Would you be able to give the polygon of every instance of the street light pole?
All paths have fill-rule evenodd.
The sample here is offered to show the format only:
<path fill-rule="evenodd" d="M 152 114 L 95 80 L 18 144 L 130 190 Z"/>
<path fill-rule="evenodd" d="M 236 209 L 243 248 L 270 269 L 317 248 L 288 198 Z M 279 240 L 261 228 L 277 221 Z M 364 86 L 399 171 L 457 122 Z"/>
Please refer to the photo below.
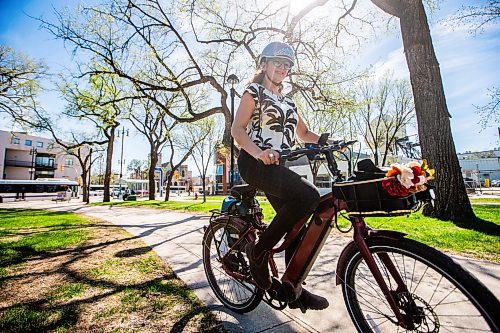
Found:
<path fill-rule="evenodd" d="M 91 178 L 92 159 L 92 148 L 90 148 L 89 157 L 89 163 L 88 180 L 88 187 L 87 194 L 86 203 L 89 204 L 90 199 Z"/>
<path fill-rule="evenodd" d="M 121 153 L 120 166 L 119 185 L 119 192 L 121 195 L 122 189 L 122 179 L 123 173 L 122 175 L 123 165 L 123 155 L 124 145 L 125 129 L 126 128 L 122 127 L 122 130 L 121 135 L 122 133 L 121 140 Z M 128 135 L 128 128 L 126 131 L 127 137 Z M 121 131 L 118 131 L 118 135 L 120 132 Z"/>
<path fill-rule="evenodd" d="M 234 104 L 235 92 L 234 85 L 238 83 L 239 81 L 238 77 L 234 74 L 229 75 L 229 76 L 227 80 L 229 84 L 231 84 L 230 94 L 231 100 L 231 126 L 232 126 L 234 119 Z M 230 159 L 230 187 L 231 189 L 234 185 L 234 139 L 231 135 Z"/>

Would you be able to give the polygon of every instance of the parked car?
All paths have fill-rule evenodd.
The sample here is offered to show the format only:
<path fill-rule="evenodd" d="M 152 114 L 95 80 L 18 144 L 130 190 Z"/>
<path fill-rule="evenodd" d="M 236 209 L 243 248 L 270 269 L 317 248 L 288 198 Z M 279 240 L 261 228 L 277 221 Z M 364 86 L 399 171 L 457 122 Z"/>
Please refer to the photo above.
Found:
<path fill-rule="evenodd" d="M 491 186 L 494 187 L 500 187 L 500 179 L 495 179 L 497 180 L 492 180 L 491 182 Z"/>

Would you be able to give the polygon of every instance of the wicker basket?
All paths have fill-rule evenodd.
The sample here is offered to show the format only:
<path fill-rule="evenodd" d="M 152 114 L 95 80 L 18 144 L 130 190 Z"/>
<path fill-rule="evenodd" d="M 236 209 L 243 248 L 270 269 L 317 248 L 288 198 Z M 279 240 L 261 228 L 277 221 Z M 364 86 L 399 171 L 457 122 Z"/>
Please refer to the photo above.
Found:
<path fill-rule="evenodd" d="M 404 197 L 390 197 L 382 187 L 381 183 L 385 178 L 360 181 L 347 181 L 335 183 L 333 187 L 333 192 L 336 197 L 346 201 L 348 208 L 348 212 L 349 216 L 391 216 L 406 215 L 418 210 L 418 203 L 414 194 Z"/>

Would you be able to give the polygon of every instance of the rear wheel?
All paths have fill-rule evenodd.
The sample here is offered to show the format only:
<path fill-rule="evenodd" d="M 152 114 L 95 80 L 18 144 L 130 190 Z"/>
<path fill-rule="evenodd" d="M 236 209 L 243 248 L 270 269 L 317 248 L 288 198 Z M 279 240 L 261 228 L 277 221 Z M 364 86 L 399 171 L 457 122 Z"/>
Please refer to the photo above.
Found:
<path fill-rule="evenodd" d="M 341 274 L 344 298 L 349 314 L 359 332 L 499 332 L 498 316 L 493 315 L 500 308 L 498 300 L 485 286 L 450 258 L 438 251 L 422 244 L 408 239 L 397 240 L 379 239 L 368 239 L 367 243 L 383 276 L 386 283 L 393 294 L 404 317 L 406 317 L 411 327 L 405 328 L 398 326 L 396 318 L 361 254 L 355 245 L 348 254 L 345 269 Z M 381 260 L 385 256 L 391 260 L 405 284 L 407 291 L 397 290 L 397 284 Z"/>
<path fill-rule="evenodd" d="M 238 239 L 241 232 L 237 224 L 230 222 L 228 224 L 226 220 L 219 221 L 209 226 L 205 233 L 203 241 L 203 262 L 206 275 L 209 283 L 217 298 L 227 307 L 236 312 L 243 313 L 253 310 L 261 301 L 263 297 L 263 291 L 255 286 L 235 278 L 228 274 L 223 266 L 222 259 L 224 257 L 226 269 L 244 275 L 250 276 L 248 261 L 244 249 L 246 245 L 246 241 L 239 243 L 236 249 L 230 249 Z"/>

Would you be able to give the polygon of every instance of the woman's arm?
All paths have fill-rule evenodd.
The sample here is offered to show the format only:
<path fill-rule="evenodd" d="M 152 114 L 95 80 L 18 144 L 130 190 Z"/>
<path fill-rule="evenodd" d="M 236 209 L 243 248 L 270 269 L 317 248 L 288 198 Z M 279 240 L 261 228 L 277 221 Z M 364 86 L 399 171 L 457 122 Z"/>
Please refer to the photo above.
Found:
<path fill-rule="evenodd" d="M 300 140 L 301 140 L 305 143 L 317 143 L 319 139 L 319 135 L 309 130 L 307 126 L 300 115 L 300 114 L 296 113 L 298 114 L 298 122 L 296 130 L 296 133 Z"/>
<path fill-rule="evenodd" d="M 246 131 L 247 126 L 251 119 L 255 107 L 255 103 L 250 93 L 246 92 L 243 95 L 231 128 L 231 134 L 240 147 L 256 159 L 260 159 L 265 164 L 279 164 L 279 153 L 271 149 L 267 149 L 263 151 L 251 140 Z M 271 153 L 273 157 L 268 157 Z"/>

